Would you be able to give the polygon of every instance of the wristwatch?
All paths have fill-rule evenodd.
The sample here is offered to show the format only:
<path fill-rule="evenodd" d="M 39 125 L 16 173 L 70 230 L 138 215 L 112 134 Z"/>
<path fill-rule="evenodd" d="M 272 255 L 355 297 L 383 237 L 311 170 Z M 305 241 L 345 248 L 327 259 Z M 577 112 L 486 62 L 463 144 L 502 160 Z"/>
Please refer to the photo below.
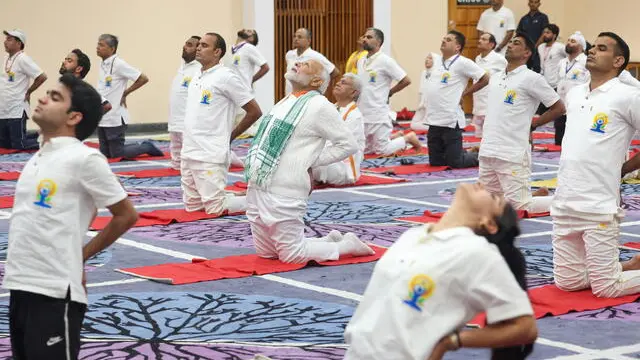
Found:
<path fill-rule="evenodd" d="M 459 331 L 456 330 L 454 333 L 449 336 L 449 339 L 451 343 L 454 347 L 453 351 L 455 351 L 462 347 L 462 345 L 460 339 Z"/>

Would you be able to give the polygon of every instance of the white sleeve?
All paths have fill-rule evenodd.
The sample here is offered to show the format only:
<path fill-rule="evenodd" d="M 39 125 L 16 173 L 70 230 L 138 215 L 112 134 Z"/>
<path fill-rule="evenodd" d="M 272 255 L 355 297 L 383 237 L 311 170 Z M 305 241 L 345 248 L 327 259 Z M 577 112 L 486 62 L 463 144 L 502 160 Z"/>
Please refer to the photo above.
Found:
<path fill-rule="evenodd" d="M 118 180 L 117 176 L 112 172 L 106 159 L 102 154 L 95 152 L 88 156 L 83 165 L 83 170 L 80 176 L 80 182 L 83 187 L 90 195 L 93 199 L 94 203 L 97 208 L 104 208 L 115 204 L 125 199 L 127 194 Z"/>
<path fill-rule="evenodd" d="M 628 112 L 629 114 L 629 118 L 632 127 L 636 129 L 636 131 L 640 131 L 640 90 L 634 88 L 633 93 L 628 104 L 629 108 Z"/>
<path fill-rule="evenodd" d="M 318 55 L 318 59 L 322 64 L 325 70 L 330 74 L 333 72 L 335 68 L 336 68 L 334 64 L 327 59 L 324 55 L 318 52 L 316 52 Z"/>
<path fill-rule="evenodd" d="M 520 287 L 511 271 L 502 256 L 496 251 L 486 251 L 477 259 L 481 259 L 473 269 L 472 277 L 469 279 L 468 296 L 470 302 L 475 308 L 486 312 L 488 324 L 494 324 L 503 321 L 526 315 L 533 315 L 533 310 L 530 301 L 525 291 Z"/>
<path fill-rule="evenodd" d="M 464 66 L 463 70 L 465 76 L 474 80 L 474 81 L 478 81 L 481 78 L 486 74 L 486 71 L 470 59 L 464 58 L 463 61 Z"/>
<path fill-rule="evenodd" d="M 356 140 L 363 137 L 363 129 L 362 125 L 364 120 L 363 121 L 363 117 L 359 111 L 354 111 L 349 114 L 345 123 L 349 131 L 353 136 Z"/>
<path fill-rule="evenodd" d="M 256 66 L 260 67 L 265 64 L 267 63 L 266 59 L 264 58 L 258 49 L 254 46 L 253 46 L 249 48 L 250 50 L 250 56 L 252 61 Z"/>
<path fill-rule="evenodd" d="M 332 143 L 325 147 L 312 167 L 325 166 L 345 159 L 349 156 L 357 152 L 358 148 L 356 140 L 343 120 L 338 112 L 333 106 L 327 103 L 321 105 L 315 114 L 319 117 L 317 121 L 313 121 L 312 126 L 313 131 L 320 137 Z"/>
<path fill-rule="evenodd" d="M 506 26 L 507 31 L 514 30 L 516 30 L 517 26 L 513 12 L 510 10 L 509 9 L 507 17 Z M 537 41 L 537 39 L 533 40 L 532 38 L 533 41 Z"/>
<path fill-rule="evenodd" d="M 385 70 L 390 78 L 397 82 L 401 80 L 408 75 L 406 73 L 394 59 L 389 57 L 387 63 Z"/>
<path fill-rule="evenodd" d="M 113 60 L 115 62 L 114 69 L 114 73 L 115 73 L 131 81 L 135 82 L 140 76 L 142 74 L 141 71 L 133 67 L 123 60 L 118 57 Z"/>
<path fill-rule="evenodd" d="M 481 15 L 477 25 L 477 30 L 485 32 L 489 30 L 487 24 L 487 20 L 486 11 L 481 14 Z"/>
<path fill-rule="evenodd" d="M 538 100 L 547 107 L 550 107 L 561 99 L 555 90 L 550 86 L 542 75 L 536 74 L 532 78 L 532 84 L 527 88 L 532 97 Z"/>
<path fill-rule="evenodd" d="M 243 82 L 237 74 L 234 72 L 229 74 L 230 75 L 224 85 L 223 90 L 224 95 L 234 103 L 237 107 L 241 107 L 245 105 L 249 102 L 254 98 L 249 88 L 245 86 Z"/>
<path fill-rule="evenodd" d="M 640 81 L 631 75 L 631 73 L 627 70 L 623 70 L 623 71 L 619 76 L 620 81 L 625 84 L 631 86 L 638 88 L 640 88 Z"/>
<path fill-rule="evenodd" d="M 20 57 L 20 68 L 29 78 L 34 79 L 41 75 L 43 72 L 39 66 L 34 62 L 32 58 L 28 56 L 23 53 Z"/>

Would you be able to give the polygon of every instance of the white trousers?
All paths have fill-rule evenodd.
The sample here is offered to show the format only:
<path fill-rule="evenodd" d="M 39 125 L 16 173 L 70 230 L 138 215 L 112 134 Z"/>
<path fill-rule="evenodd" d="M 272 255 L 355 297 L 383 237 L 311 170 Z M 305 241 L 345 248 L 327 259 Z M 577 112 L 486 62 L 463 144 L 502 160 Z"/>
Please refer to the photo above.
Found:
<path fill-rule="evenodd" d="M 486 190 L 493 194 L 501 196 L 504 195 L 505 199 L 517 210 L 525 210 L 532 213 L 541 213 L 550 211 L 552 196 L 547 196 L 533 197 L 530 189 L 531 175 L 530 154 L 526 154 L 522 163 L 516 163 L 490 157 L 479 157 L 479 183 L 484 186 Z"/>
<path fill-rule="evenodd" d="M 621 219 L 616 215 L 611 221 L 603 222 L 589 220 L 576 216 L 558 216 L 553 218 L 553 251 L 554 277 L 556 286 L 565 291 L 576 291 L 591 288 L 594 295 L 600 297 L 611 298 L 640 293 L 640 270 L 622 271 L 622 266 L 619 259 L 618 241 L 620 233 L 619 223 Z"/>
<path fill-rule="evenodd" d="M 179 132 L 169 132 L 170 142 L 170 154 L 171 158 L 170 163 L 170 167 L 176 170 L 181 170 L 181 153 L 183 138 L 183 133 Z"/>
<path fill-rule="evenodd" d="M 475 130 L 475 136 L 479 138 L 481 138 L 483 133 L 483 126 L 485 118 L 485 115 L 474 115 L 472 118 L 472 122 L 474 126 Z"/>
<path fill-rule="evenodd" d="M 320 166 L 312 168 L 312 173 L 314 181 L 332 185 L 348 185 L 353 184 L 360 178 L 360 171 L 355 168 L 356 164 L 354 160 L 353 166 L 350 162 L 339 162 L 331 164 L 327 166 Z"/>
<path fill-rule="evenodd" d="M 203 162 L 183 159 L 181 163 L 181 186 L 183 193 L 183 201 L 185 205 L 185 209 L 189 212 L 203 210 L 209 214 L 222 214 L 226 209 L 230 212 L 246 211 L 246 201 L 245 197 L 238 197 L 225 191 L 228 169 L 228 165 Z"/>
<path fill-rule="evenodd" d="M 316 238 L 312 239 L 304 237 L 305 225 L 303 219 L 307 209 L 307 200 L 291 198 L 268 193 L 250 186 L 247 192 L 247 200 L 248 206 L 246 214 L 250 223 L 254 243 L 258 256 L 266 258 L 276 258 L 285 263 L 305 263 L 312 260 L 319 262 L 330 260 L 337 260 L 339 256 L 339 249 L 337 243 L 327 241 L 323 238 Z"/>
<path fill-rule="evenodd" d="M 364 128 L 366 140 L 365 154 L 373 154 L 390 155 L 406 147 L 406 141 L 402 136 L 392 140 L 390 138 L 392 131 L 392 126 L 388 121 L 383 123 L 365 123 Z"/>

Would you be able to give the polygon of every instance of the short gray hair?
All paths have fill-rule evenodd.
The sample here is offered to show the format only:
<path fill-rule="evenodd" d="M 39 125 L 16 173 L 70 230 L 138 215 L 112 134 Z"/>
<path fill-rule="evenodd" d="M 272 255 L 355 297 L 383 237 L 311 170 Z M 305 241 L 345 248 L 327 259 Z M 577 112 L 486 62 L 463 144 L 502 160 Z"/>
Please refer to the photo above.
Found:
<path fill-rule="evenodd" d="M 323 84 L 321 85 L 320 90 L 323 93 L 325 93 L 328 87 L 331 80 L 330 75 L 323 65 L 323 70 L 318 74 L 321 79 L 323 80 Z"/>
<path fill-rule="evenodd" d="M 99 41 L 104 41 L 108 46 L 113 48 L 117 51 L 118 46 L 119 42 L 118 38 L 114 35 L 110 34 L 103 34 L 99 36 Z"/>
<path fill-rule="evenodd" d="M 344 74 L 343 77 L 346 78 L 350 79 L 352 82 L 352 86 L 360 95 L 362 87 L 362 82 L 360 78 L 360 77 L 353 73 L 349 72 Z"/>

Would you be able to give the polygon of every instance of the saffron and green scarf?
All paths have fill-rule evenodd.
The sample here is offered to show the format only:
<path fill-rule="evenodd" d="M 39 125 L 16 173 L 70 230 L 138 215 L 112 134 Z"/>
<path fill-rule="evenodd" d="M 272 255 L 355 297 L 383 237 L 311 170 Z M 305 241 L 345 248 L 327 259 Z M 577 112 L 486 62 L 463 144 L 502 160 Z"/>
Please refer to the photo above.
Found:
<path fill-rule="evenodd" d="M 264 116 L 260 121 L 260 125 L 249 150 L 245 162 L 245 181 L 252 181 L 261 186 L 265 185 L 278 166 L 282 153 L 286 147 L 291 136 L 303 115 L 307 104 L 310 99 L 321 94 L 317 91 L 310 91 L 298 98 L 283 119 L 273 118 L 274 110 L 272 109 L 270 113 Z"/>

